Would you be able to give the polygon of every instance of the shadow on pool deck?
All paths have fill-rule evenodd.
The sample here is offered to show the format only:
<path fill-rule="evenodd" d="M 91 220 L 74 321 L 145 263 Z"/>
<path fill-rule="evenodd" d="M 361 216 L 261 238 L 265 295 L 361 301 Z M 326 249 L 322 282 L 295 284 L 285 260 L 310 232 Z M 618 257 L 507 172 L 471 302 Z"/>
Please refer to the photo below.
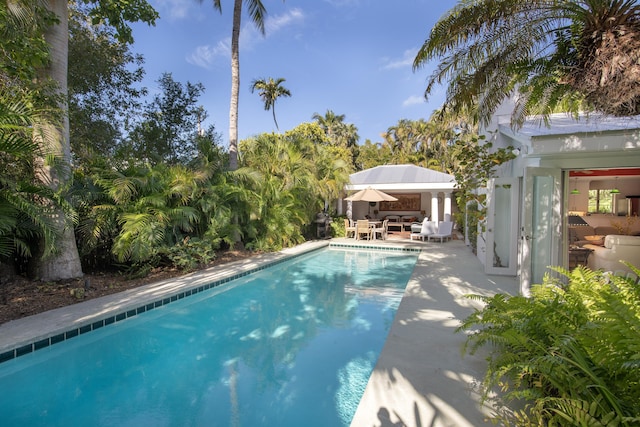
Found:
<path fill-rule="evenodd" d="M 460 321 L 472 312 L 477 303 L 464 297 L 470 293 L 489 295 L 499 292 L 516 294 L 518 289 L 516 277 L 486 276 L 479 261 L 462 241 L 454 240 L 444 243 L 412 241 L 404 239 L 368 242 L 337 238 L 330 243 L 354 246 L 401 246 L 422 250 L 395 317 L 388 336 L 351 425 L 355 427 L 427 427 L 454 426 L 458 427 L 488 425 L 486 418 L 488 411 L 482 408 L 474 388 L 484 374 L 485 361 L 481 355 L 462 357 L 461 350 L 466 336 L 454 332 Z M 205 270 L 175 279 L 96 299 L 0 325 L 0 353 L 68 330 L 129 309 L 208 282 L 249 270 L 301 253 L 328 245 L 329 240 L 304 243 L 298 247 L 229 264 L 214 270 Z"/>
<path fill-rule="evenodd" d="M 365 426 L 386 427 L 428 427 L 453 426 L 457 427 L 491 425 L 487 418 L 491 411 L 481 407 L 479 395 L 475 389 L 484 375 L 485 361 L 481 354 L 463 356 L 461 350 L 465 340 L 465 334 L 455 332 L 461 321 L 471 313 L 478 303 L 465 297 L 468 293 L 490 295 L 499 292 L 514 294 L 518 292 L 516 277 L 486 276 L 479 261 L 462 241 L 454 240 L 443 243 L 417 243 L 424 246 L 397 312 L 388 336 L 351 425 L 355 427 Z"/>

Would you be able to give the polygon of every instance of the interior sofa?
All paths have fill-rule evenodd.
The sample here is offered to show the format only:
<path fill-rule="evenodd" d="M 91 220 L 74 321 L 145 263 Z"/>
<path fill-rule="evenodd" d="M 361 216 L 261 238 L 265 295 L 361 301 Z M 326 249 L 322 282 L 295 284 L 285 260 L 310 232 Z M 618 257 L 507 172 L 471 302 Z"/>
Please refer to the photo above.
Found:
<path fill-rule="evenodd" d="M 418 222 L 418 216 L 412 216 L 408 215 L 404 216 L 394 215 L 387 215 L 384 219 L 388 220 L 387 225 L 388 230 L 392 228 L 399 230 L 397 231 L 402 231 L 406 230 L 410 228 L 412 224 Z"/>
<path fill-rule="evenodd" d="M 589 244 L 585 244 L 581 247 L 590 249 L 593 251 L 588 258 L 588 267 L 594 270 L 601 269 L 605 271 L 619 272 L 623 271 L 627 273 L 633 272 L 632 270 L 619 261 L 626 261 L 630 263 L 635 267 L 640 268 L 640 236 L 617 235 L 611 234 L 604 239 L 604 246 Z"/>

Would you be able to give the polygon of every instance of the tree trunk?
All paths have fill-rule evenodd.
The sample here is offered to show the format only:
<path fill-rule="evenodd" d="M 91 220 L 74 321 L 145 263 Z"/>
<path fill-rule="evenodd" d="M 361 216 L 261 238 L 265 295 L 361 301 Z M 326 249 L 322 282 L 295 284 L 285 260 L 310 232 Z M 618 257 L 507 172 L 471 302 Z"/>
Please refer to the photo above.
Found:
<path fill-rule="evenodd" d="M 232 82 L 230 102 L 229 144 L 229 169 L 233 171 L 237 170 L 238 164 L 238 114 L 239 92 L 240 79 L 239 60 L 239 41 L 241 21 L 242 5 L 242 0 L 235 0 L 234 5 L 231 48 L 231 66 Z M 233 248 L 238 249 L 243 249 L 243 246 L 240 235 L 237 231 L 233 233 Z M 237 225 L 238 221 L 237 213 L 234 214 L 233 222 Z"/>
<path fill-rule="evenodd" d="M 275 108 L 275 101 L 272 105 L 272 111 L 275 125 L 278 132 L 279 132 L 279 127 L 276 119 Z"/>
<path fill-rule="evenodd" d="M 67 0 L 48 0 L 49 9 L 57 15 L 60 22 L 56 25 L 52 25 L 44 36 L 51 49 L 51 63 L 42 73 L 44 77 L 50 78 L 58 83 L 58 89 L 64 100 L 61 106 L 62 112 L 62 119 L 59 125 L 49 124 L 35 129 L 34 135 L 43 145 L 43 152 L 54 156 L 58 164 L 52 165 L 48 163 L 46 159 L 39 159 L 36 169 L 36 173 L 39 179 L 53 190 L 59 190 L 69 180 L 71 160 L 67 98 L 68 38 L 68 5 Z M 73 225 L 61 209 L 54 207 L 52 217 L 59 236 L 56 242 L 56 251 L 51 256 L 42 256 L 43 251 L 35 255 L 30 271 L 31 275 L 40 280 L 46 281 L 61 280 L 82 277 L 82 270 L 74 234 Z"/>
<path fill-rule="evenodd" d="M 240 81 L 239 58 L 239 39 L 241 22 L 242 4 L 242 0 L 235 0 L 234 5 L 231 50 L 231 69 L 232 81 L 230 102 L 229 125 L 229 167 L 232 171 L 237 169 L 238 153 L 238 114 L 239 92 Z"/>

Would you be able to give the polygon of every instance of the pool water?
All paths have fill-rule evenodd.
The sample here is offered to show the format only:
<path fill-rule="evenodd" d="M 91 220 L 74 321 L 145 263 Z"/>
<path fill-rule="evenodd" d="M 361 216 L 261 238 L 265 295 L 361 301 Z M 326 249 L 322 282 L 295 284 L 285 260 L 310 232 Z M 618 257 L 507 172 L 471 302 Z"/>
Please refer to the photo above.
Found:
<path fill-rule="evenodd" d="M 273 266 L 229 283 L 4 363 L 0 364 L 0 418 L 2 426 L 280 426 L 348 426 L 352 418 L 385 340 L 404 290 L 417 259 L 417 253 L 396 251 L 385 252 L 324 249 Z"/>

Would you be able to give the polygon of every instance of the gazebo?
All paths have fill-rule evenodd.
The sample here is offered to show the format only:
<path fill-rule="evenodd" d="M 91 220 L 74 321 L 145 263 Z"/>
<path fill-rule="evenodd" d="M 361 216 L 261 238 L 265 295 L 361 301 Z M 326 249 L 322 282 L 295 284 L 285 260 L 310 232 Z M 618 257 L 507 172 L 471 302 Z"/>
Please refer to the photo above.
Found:
<path fill-rule="evenodd" d="M 352 202 L 340 199 L 337 208 L 339 214 L 346 213 L 348 217 L 356 218 L 365 217 L 371 208 L 375 218 L 383 218 L 390 215 L 405 216 L 411 216 L 420 219 L 428 215 L 432 221 L 447 220 L 451 218 L 453 206 L 451 199 L 456 187 L 455 178 L 451 175 L 414 165 L 384 165 L 361 171 L 350 175 L 350 182 L 345 187 L 346 196 L 352 193 L 369 187 L 382 191 L 395 197 L 398 201 L 364 202 Z"/>

